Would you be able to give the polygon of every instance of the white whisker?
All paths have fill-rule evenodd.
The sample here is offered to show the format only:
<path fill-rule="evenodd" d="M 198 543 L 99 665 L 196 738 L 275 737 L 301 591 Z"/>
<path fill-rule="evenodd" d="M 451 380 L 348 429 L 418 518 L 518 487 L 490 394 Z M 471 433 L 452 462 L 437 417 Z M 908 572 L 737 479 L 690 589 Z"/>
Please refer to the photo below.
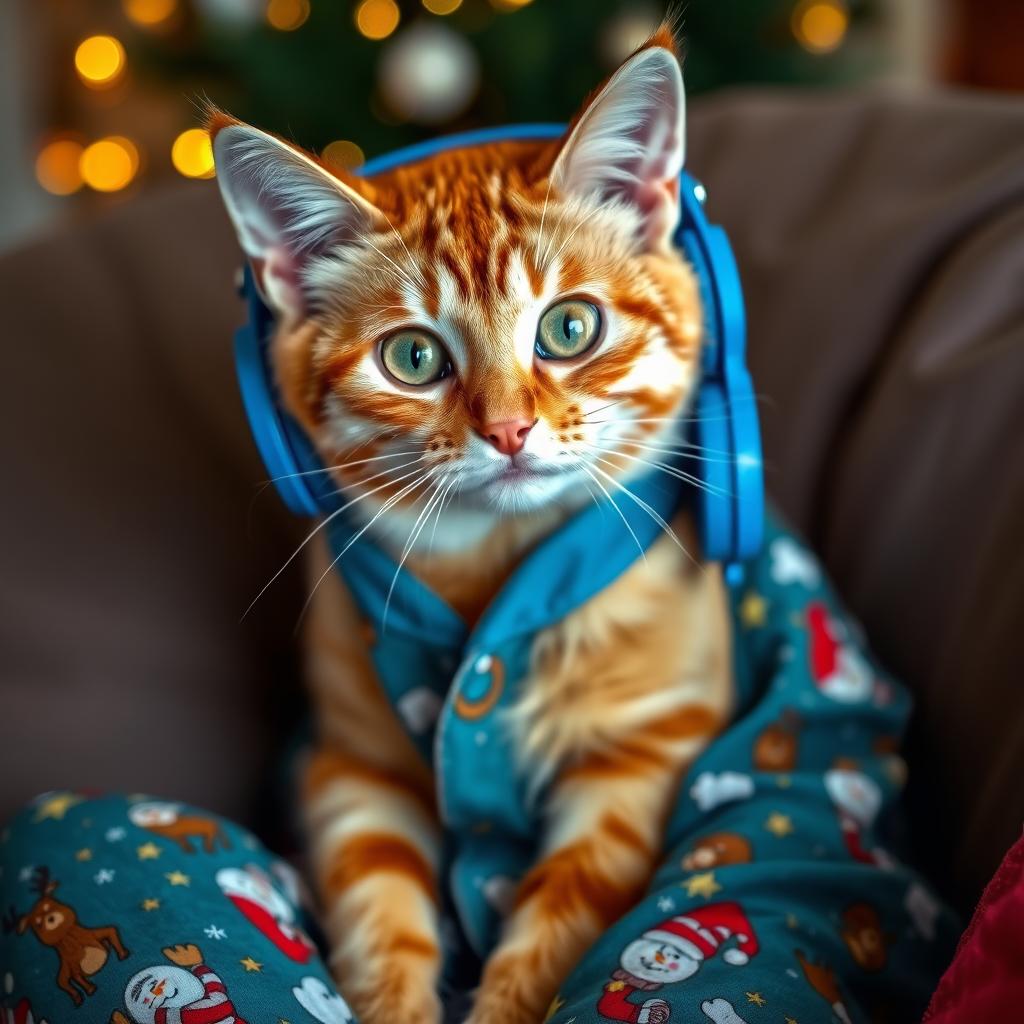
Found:
<path fill-rule="evenodd" d="M 414 475 L 418 470 L 414 470 L 395 480 L 388 480 L 367 492 L 359 495 L 347 502 L 318 522 L 314 528 L 298 546 L 280 568 L 263 587 L 245 610 L 240 621 L 244 621 L 255 605 L 267 590 L 282 574 L 313 538 L 330 522 L 349 508 L 362 501 L 388 486 Z M 415 464 L 422 460 L 418 458 L 397 467 L 390 467 L 367 479 L 365 483 Z"/>
<path fill-rule="evenodd" d="M 604 494 L 608 501 L 615 509 L 637 546 L 639 553 L 646 563 L 646 552 L 640 542 L 624 514 L 615 501 L 611 494 L 591 471 L 588 467 L 581 465 L 584 470 L 601 490 Z M 598 467 L 592 467 L 599 472 L 604 472 Z"/>
<path fill-rule="evenodd" d="M 706 571 L 704 566 L 687 550 L 670 526 L 658 512 L 642 499 L 637 496 L 627 487 L 608 473 L 595 465 L 594 469 L 621 490 L 653 519 L 674 542 L 690 561 L 702 571 Z"/>
<path fill-rule="evenodd" d="M 315 583 L 301 610 L 295 627 L 297 631 L 320 585 L 351 547 L 378 519 L 404 496 L 428 479 L 430 474 L 428 470 L 387 500 L 373 517 L 348 540 L 342 549 Z"/>

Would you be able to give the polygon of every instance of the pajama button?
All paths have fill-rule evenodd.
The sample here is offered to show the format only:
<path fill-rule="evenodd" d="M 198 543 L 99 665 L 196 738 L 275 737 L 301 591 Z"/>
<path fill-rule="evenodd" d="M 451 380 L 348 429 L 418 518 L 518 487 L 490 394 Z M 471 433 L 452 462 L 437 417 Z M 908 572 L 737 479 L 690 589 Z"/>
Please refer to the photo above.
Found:
<path fill-rule="evenodd" d="M 477 720 L 485 716 L 494 708 L 501 696 L 504 688 L 504 670 L 501 660 L 489 654 L 482 654 L 471 664 L 472 672 L 467 672 L 457 683 L 458 691 L 454 703 L 455 712 L 461 718 L 468 720 Z"/>

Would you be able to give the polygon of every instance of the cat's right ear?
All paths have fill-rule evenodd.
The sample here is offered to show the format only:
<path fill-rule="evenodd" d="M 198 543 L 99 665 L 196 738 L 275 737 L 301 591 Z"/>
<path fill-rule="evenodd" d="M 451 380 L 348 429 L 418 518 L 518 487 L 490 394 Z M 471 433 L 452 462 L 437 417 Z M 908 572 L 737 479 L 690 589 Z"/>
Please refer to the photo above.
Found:
<path fill-rule="evenodd" d="M 359 240 L 379 227 L 384 215 L 359 191 L 356 182 L 347 183 L 294 146 L 216 110 L 207 119 L 212 140 L 219 188 L 241 245 L 251 263 L 261 294 L 283 323 L 298 323 L 310 314 L 309 291 L 305 284 L 305 268 L 315 259 Z"/>

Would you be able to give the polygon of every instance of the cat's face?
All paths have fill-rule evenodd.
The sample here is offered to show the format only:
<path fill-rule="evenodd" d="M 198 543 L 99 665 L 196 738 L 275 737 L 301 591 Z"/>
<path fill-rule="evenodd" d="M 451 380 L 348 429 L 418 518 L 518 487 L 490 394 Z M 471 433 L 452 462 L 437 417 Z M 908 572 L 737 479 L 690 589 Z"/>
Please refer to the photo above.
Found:
<path fill-rule="evenodd" d="M 328 173 L 292 148 L 230 119 L 214 119 L 219 177 L 227 204 L 268 298 L 284 324 L 274 350 L 285 400 L 309 431 L 347 497 L 362 497 L 363 510 L 427 514 L 449 503 L 478 514 L 520 512 L 618 490 L 629 477 L 666 461 L 679 441 L 677 418 L 696 382 L 702 315 L 693 275 L 670 244 L 678 213 L 677 179 L 682 163 L 683 96 L 679 68 L 665 35 L 630 59 L 589 102 L 564 139 L 554 142 L 487 145 L 452 151 L 367 181 Z"/>

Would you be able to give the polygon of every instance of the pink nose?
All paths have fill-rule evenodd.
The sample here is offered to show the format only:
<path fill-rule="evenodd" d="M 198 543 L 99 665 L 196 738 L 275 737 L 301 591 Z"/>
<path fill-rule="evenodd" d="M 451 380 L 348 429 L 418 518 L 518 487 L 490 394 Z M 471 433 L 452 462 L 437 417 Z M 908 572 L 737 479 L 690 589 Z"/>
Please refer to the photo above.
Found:
<path fill-rule="evenodd" d="M 498 451 L 505 455 L 512 456 L 521 451 L 525 444 L 527 436 L 536 421 L 530 421 L 524 418 L 519 418 L 511 420 L 491 423 L 484 426 L 481 432 L 482 436 Z"/>

